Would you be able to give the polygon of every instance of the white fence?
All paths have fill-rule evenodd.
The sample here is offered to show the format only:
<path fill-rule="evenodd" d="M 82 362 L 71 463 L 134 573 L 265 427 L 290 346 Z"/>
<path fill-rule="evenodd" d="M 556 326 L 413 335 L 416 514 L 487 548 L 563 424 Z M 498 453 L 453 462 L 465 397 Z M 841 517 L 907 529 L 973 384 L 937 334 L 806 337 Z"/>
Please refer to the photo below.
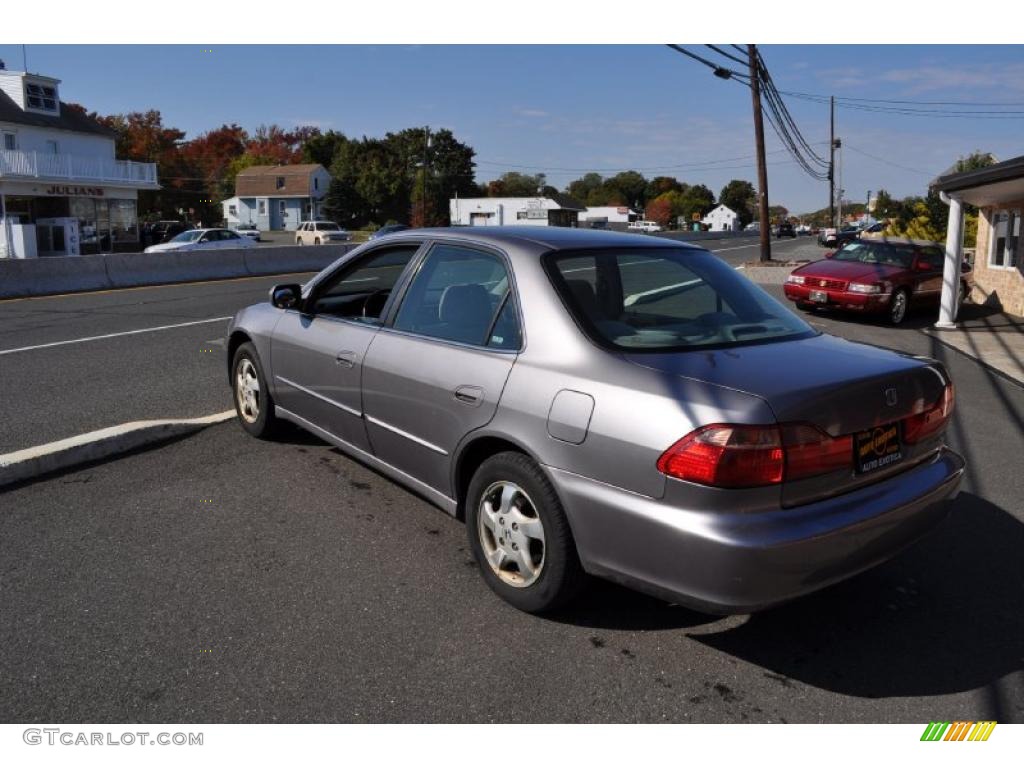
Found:
<path fill-rule="evenodd" d="M 132 186 L 157 187 L 156 164 L 119 160 L 112 160 L 96 157 L 61 154 L 51 154 L 13 150 L 0 150 L 0 178 L 33 178 L 120 183 Z"/>

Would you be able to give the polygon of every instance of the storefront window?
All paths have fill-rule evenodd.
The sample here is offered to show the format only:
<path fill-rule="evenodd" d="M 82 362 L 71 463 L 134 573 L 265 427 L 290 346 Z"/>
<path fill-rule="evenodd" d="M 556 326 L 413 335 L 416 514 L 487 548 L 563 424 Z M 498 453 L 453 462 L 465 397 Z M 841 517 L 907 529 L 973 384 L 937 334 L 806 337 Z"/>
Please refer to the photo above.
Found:
<path fill-rule="evenodd" d="M 97 245 L 97 225 L 95 200 L 87 198 L 70 198 L 70 215 L 78 220 L 80 241 L 82 245 Z"/>
<path fill-rule="evenodd" d="M 110 226 L 113 242 L 138 242 L 138 232 L 136 210 L 136 201 L 126 199 L 112 199 L 108 201 Z"/>

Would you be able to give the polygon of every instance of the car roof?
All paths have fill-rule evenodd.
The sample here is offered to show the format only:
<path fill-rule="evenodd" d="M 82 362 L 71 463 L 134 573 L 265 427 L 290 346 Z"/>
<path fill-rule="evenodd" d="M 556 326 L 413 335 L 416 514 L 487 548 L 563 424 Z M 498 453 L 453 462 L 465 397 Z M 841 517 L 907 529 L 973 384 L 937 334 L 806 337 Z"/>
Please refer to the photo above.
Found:
<path fill-rule="evenodd" d="M 884 243 L 896 245 L 907 245 L 945 248 L 944 244 L 936 241 L 903 237 L 873 236 L 859 238 L 864 242 Z"/>
<path fill-rule="evenodd" d="M 585 229 L 561 227 L 503 226 L 463 226 L 458 227 L 415 229 L 414 233 L 428 236 L 443 237 L 490 243 L 497 246 L 514 245 L 530 245 L 551 250 L 561 250 L 615 247 L 630 248 L 680 248 L 700 248 L 694 244 L 666 237 L 622 233 L 611 230 Z"/>

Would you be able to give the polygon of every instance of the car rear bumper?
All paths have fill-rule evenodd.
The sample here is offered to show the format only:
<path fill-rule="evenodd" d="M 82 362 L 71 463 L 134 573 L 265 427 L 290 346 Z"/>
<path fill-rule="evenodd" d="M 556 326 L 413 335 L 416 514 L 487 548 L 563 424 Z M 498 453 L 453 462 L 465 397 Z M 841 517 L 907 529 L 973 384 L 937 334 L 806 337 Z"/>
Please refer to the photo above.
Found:
<path fill-rule="evenodd" d="M 865 294 L 790 283 L 785 283 L 784 288 L 784 295 L 791 301 L 815 305 L 815 306 L 869 313 L 882 312 L 889 308 L 890 294 Z M 821 302 L 811 301 L 810 296 L 811 291 L 824 291 L 828 298 L 828 302 Z"/>
<path fill-rule="evenodd" d="M 635 494 L 563 470 L 547 467 L 566 508 L 585 570 L 666 599 L 712 613 L 737 614 L 763 609 L 829 586 L 887 560 L 925 534 L 948 515 L 951 501 L 958 491 L 965 465 L 961 457 L 945 448 L 925 462 L 879 482 L 836 497 L 793 508 L 764 512 L 706 512 L 680 509 L 660 500 Z"/>

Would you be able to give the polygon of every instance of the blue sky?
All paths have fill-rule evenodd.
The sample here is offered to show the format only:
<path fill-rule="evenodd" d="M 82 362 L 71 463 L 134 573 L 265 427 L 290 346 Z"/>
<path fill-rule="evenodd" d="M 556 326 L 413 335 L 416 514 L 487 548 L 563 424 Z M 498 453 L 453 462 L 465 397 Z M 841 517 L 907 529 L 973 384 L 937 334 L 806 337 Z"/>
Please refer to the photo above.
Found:
<path fill-rule="evenodd" d="M 507 170 L 548 171 L 549 182 L 560 188 L 589 169 L 608 174 L 629 168 L 708 185 L 717 193 L 730 178 L 755 179 L 749 90 L 714 77 L 703 66 L 663 46 L 266 46 L 191 46 L 89 46 L 41 45 L 27 47 L 29 69 L 62 79 L 61 97 L 103 113 L 159 108 L 166 123 L 194 135 L 233 121 L 250 130 L 261 124 L 314 124 L 356 136 L 377 135 L 415 125 L 449 128 L 477 150 L 477 180 L 488 180 Z M 764 46 L 761 51 L 778 89 L 861 98 L 1016 103 L 1024 110 L 1024 46 Z M 976 149 L 991 151 L 1002 159 L 1024 154 L 1024 119 L 936 118 L 839 109 L 837 134 L 844 139 L 842 182 L 848 198 L 858 201 L 881 186 L 897 196 L 922 193 L 929 180 L 959 157 Z M 798 213 L 827 205 L 827 185 L 802 174 L 768 127 L 769 199 Z M 828 107 L 790 98 L 786 102 L 805 136 L 821 152 L 827 151 Z M 22 46 L 0 44 L 0 56 L 10 69 L 22 69 Z M 709 58 L 715 54 L 691 44 Z"/>

